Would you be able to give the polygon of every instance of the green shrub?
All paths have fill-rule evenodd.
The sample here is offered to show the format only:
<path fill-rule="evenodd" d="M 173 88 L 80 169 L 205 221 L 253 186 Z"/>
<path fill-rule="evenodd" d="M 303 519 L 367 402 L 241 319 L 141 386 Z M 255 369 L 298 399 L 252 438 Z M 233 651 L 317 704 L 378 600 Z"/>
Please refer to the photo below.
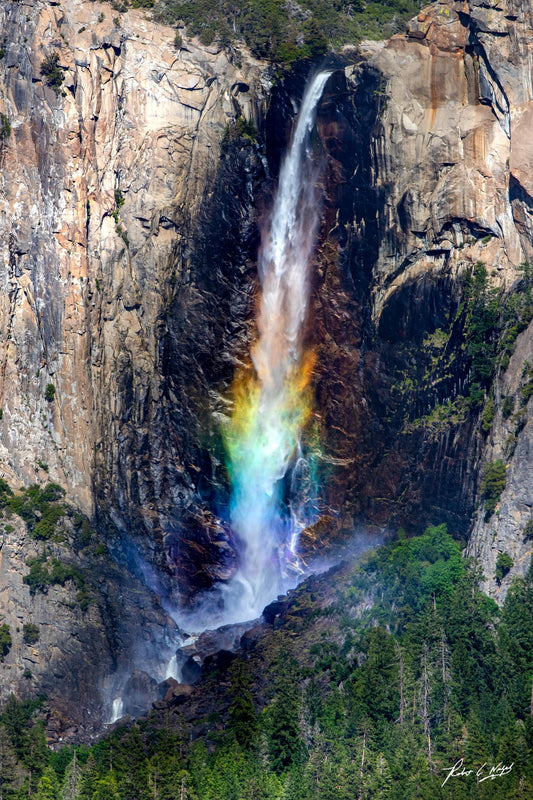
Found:
<path fill-rule="evenodd" d="M 488 521 L 494 512 L 496 506 L 505 487 L 506 479 L 506 466 L 503 460 L 500 459 L 487 465 L 482 483 L 482 491 L 485 504 L 485 521 Z"/>
<path fill-rule="evenodd" d="M 3 623 L 0 627 L 0 662 L 4 661 L 5 657 L 9 652 L 11 648 L 12 644 L 12 638 L 9 625 Z"/>
<path fill-rule="evenodd" d="M 39 490 L 36 497 L 38 502 L 56 502 L 65 496 L 65 490 L 58 484 L 50 481 L 44 488 Z"/>
<path fill-rule="evenodd" d="M 499 553 L 497 559 L 496 564 L 495 577 L 499 585 L 506 574 L 507 575 L 514 563 L 511 557 L 506 553 Z"/>
<path fill-rule="evenodd" d="M 89 520 L 82 513 L 78 513 L 74 516 L 73 525 L 77 533 L 77 546 L 83 548 L 88 546 L 91 541 L 93 532 Z"/>
<path fill-rule="evenodd" d="M 23 627 L 23 638 L 25 643 L 29 645 L 34 644 L 39 640 L 40 636 L 40 632 L 39 628 L 36 624 L 30 623 L 26 623 Z"/>
<path fill-rule="evenodd" d="M 0 113 L 0 142 L 6 139 L 10 136 L 12 131 L 10 123 L 8 117 L 4 113 Z"/>
<path fill-rule="evenodd" d="M 494 420 L 495 412 L 495 407 L 493 399 L 489 399 L 486 404 L 483 412 L 481 421 L 482 425 L 482 429 L 484 433 L 488 433 L 492 426 Z"/>
<path fill-rule="evenodd" d="M 64 80 L 64 75 L 59 63 L 60 58 L 59 53 L 55 52 L 46 58 L 41 65 L 41 76 L 43 76 L 47 85 L 54 89 L 56 95 L 60 95 L 60 88 Z"/>
<path fill-rule="evenodd" d="M 239 116 L 236 121 L 226 126 L 224 130 L 221 142 L 221 151 L 222 155 L 226 154 L 229 150 L 231 145 L 236 143 L 240 146 L 247 144 L 254 144 L 257 140 L 258 132 L 253 123 L 248 121 L 244 117 Z"/>
<path fill-rule="evenodd" d="M 89 593 L 86 589 L 82 589 L 77 592 L 76 597 L 77 602 L 79 603 L 80 608 L 84 613 L 87 609 L 90 601 Z"/>
<path fill-rule="evenodd" d="M 55 397 L 55 393 L 56 391 L 55 387 L 52 383 L 48 383 L 45 390 L 45 399 L 49 402 L 53 401 Z"/>
<path fill-rule="evenodd" d="M 526 380 L 525 384 L 521 386 L 520 390 L 521 400 L 523 405 L 525 405 L 533 394 L 533 367 L 526 361 L 524 365 L 523 376 Z"/>
<path fill-rule="evenodd" d="M 65 564 L 54 558 L 49 564 L 46 554 L 44 553 L 40 556 L 26 560 L 26 565 L 30 567 L 30 571 L 27 575 L 23 577 L 23 582 L 29 586 L 30 594 L 33 595 L 37 592 L 46 593 L 50 585 L 64 585 L 67 581 L 71 580 L 79 590 L 85 589 L 85 578 L 79 570 L 71 565 Z"/>
<path fill-rule="evenodd" d="M 46 554 L 37 557 L 28 559 L 26 564 L 30 569 L 29 573 L 23 577 L 23 583 L 28 586 L 32 597 L 37 592 L 46 592 L 50 581 L 50 576 L 46 566 Z"/>
<path fill-rule="evenodd" d="M 32 485 L 19 494 L 4 497 L 3 504 L 8 509 L 22 518 L 26 523 L 30 537 L 43 540 L 50 539 L 55 532 L 58 520 L 66 513 L 64 507 L 56 503 L 65 495 L 64 489 L 56 483 L 49 483 L 43 488 L 36 484 Z"/>
<path fill-rule="evenodd" d="M 229 46 L 234 40 L 244 40 L 254 55 L 279 64 L 289 64 L 298 59 L 317 58 L 329 49 L 330 44 L 337 47 L 366 38 L 383 38 L 404 28 L 408 19 L 418 12 L 418 3 L 411 0 L 389 0 L 386 4 L 370 3 L 354 0 L 349 3 L 336 0 L 300 0 L 298 4 L 290 4 L 280 0 L 219 0 L 215 3 L 208 0 L 160 0 L 154 8 L 154 17 L 163 23 L 174 24 L 180 20 L 184 22 L 189 36 L 198 36 L 206 46 L 215 40 L 224 46 Z"/>
<path fill-rule="evenodd" d="M 523 403 L 526 404 L 529 400 L 533 393 L 533 380 L 529 380 L 528 383 L 521 387 L 520 392 Z"/>
<path fill-rule="evenodd" d="M 514 411 L 514 399 L 510 394 L 504 398 L 502 406 L 502 416 L 504 419 L 508 419 Z"/>
<path fill-rule="evenodd" d="M 533 540 L 533 518 L 531 518 L 526 524 L 523 530 L 523 540 L 524 542 L 528 541 Z"/>
<path fill-rule="evenodd" d="M 33 538 L 41 540 L 47 540 L 51 538 L 55 532 L 57 523 L 61 517 L 65 515 L 65 511 L 62 507 L 55 505 L 48 505 L 42 513 L 42 517 L 35 525 L 31 533 Z"/>
<path fill-rule="evenodd" d="M 126 232 L 119 223 L 115 227 L 116 232 L 124 242 L 127 248 L 128 246 L 129 248 L 129 239 Z"/>

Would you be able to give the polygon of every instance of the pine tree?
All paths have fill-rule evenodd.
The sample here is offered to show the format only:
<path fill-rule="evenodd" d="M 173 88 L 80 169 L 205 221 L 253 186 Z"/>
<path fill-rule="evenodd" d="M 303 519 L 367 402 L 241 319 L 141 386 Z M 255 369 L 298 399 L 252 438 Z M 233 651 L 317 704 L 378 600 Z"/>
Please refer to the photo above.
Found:
<path fill-rule="evenodd" d="M 398 663 L 396 657 L 393 637 L 381 627 L 377 627 L 365 634 L 367 658 L 362 668 L 355 674 L 359 697 L 371 718 L 383 725 L 387 720 L 396 720 L 399 704 L 398 690 L 399 684 Z"/>
<path fill-rule="evenodd" d="M 11 694 L 2 710 L 1 720 L 14 748 L 16 755 L 20 760 L 23 757 L 26 750 L 27 742 L 26 735 L 30 725 L 29 716 L 22 705 L 13 694 Z"/>
<path fill-rule="evenodd" d="M 279 775 L 299 762 L 303 758 L 304 746 L 300 726 L 300 695 L 296 675 L 297 663 L 283 650 L 277 661 L 276 667 L 277 672 L 274 698 L 266 711 L 268 746 L 270 764 L 274 772 Z"/>
<path fill-rule="evenodd" d="M 28 772 L 28 778 L 29 794 L 32 793 L 48 763 L 49 757 L 49 753 L 46 742 L 43 723 L 39 720 L 28 732 L 26 738 L 26 749 L 22 761 Z"/>
<path fill-rule="evenodd" d="M 0 725 L 0 800 L 8 800 L 13 797 L 16 774 L 16 757 L 11 742 L 4 725 Z"/>
<path fill-rule="evenodd" d="M 33 796 L 34 800 L 57 800 L 59 787 L 56 774 L 52 767 L 47 767 L 40 778 L 37 787 L 37 791 Z"/>
<path fill-rule="evenodd" d="M 78 790 L 81 781 L 82 769 L 77 754 L 76 750 L 74 750 L 73 758 L 68 766 L 67 766 L 59 795 L 60 800 L 77 800 L 78 796 Z"/>
<path fill-rule="evenodd" d="M 373 732 L 373 724 L 369 717 L 364 717 L 361 721 L 359 728 L 359 737 L 357 745 L 357 751 L 354 760 L 354 778 L 353 782 L 354 790 L 354 794 L 358 800 L 363 800 L 365 793 L 365 788 L 371 755 L 370 742 Z"/>
<path fill-rule="evenodd" d="M 363 796 L 371 800 L 390 800 L 393 795 L 393 781 L 388 762 L 382 753 L 378 753 L 371 761 L 369 765 L 368 775 L 365 779 Z"/>
<path fill-rule="evenodd" d="M 479 719 L 473 710 L 467 721 L 467 735 L 465 761 L 469 764 L 479 767 L 481 764 L 490 760 L 491 755 L 488 741 L 484 733 Z"/>
<path fill-rule="evenodd" d="M 127 735 L 121 742 L 121 746 L 113 760 L 113 767 L 117 770 L 120 793 L 122 800 L 149 800 L 150 796 L 148 781 L 149 765 L 144 744 L 141 737 L 138 725 L 134 724 Z"/>
<path fill-rule="evenodd" d="M 93 752 L 91 752 L 86 763 L 83 768 L 77 790 L 78 793 L 75 796 L 76 800 L 92 800 L 93 795 L 96 783 L 99 777 L 96 761 Z"/>
<path fill-rule="evenodd" d="M 495 685 L 500 666 L 500 660 L 492 627 L 493 607 L 481 593 L 476 584 L 477 576 L 472 572 L 459 580 L 447 606 L 444 618 L 447 640 L 451 649 L 452 689 L 452 696 L 455 707 L 461 714 L 467 714 L 473 708 L 483 706 L 488 712 L 496 692 Z"/>
<path fill-rule="evenodd" d="M 114 772 L 109 772 L 106 776 L 97 780 L 95 784 L 95 789 L 91 800 L 120 800 L 121 796 L 118 787 Z"/>
<path fill-rule="evenodd" d="M 506 694 L 515 713 L 522 715 L 527 707 L 532 705 L 533 691 L 533 587 L 529 573 L 524 580 L 515 579 L 507 594 L 502 615 L 502 621 L 499 629 L 500 647 L 503 663 L 500 688 Z"/>
<path fill-rule="evenodd" d="M 315 678 L 312 677 L 305 689 L 304 696 L 305 706 L 304 719 L 308 726 L 310 731 L 314 730 L 315 725 L 321 716 L 323 707 L 321 692 Z M 309 738 L 313 738 L 311 734 Z"/>
<path fill-rule="evenodd" d="M 233 734 L 241 747 L 250 750 L 255 750 L 257 746 L 260 727 L 259 720 L 253 701 L 253 696 L 250 690 L 251 680 L 249 669 L 241 660 L 236 660 L 231 666 L 229 673 L 231 684 L 232 700 L 228 711 L 229 717 L 228 731 Z"/>
<path fill-rule="evenodd" d="M 306 788 L 304 778 L 304 771 L 301 764 L 296 764 L 290 771 L 287 776 L 282 796 L 283 800 L 310 800 L 310 796 Z"/>
<path fill-rule="evenodd" d="M 515 765 L 515 772 L 522 775 L 530 762 L 530 754 L 527 741 L 527 737 L 524 722 L 521 720 L 510 719 L 504 729 L 500 739 L 497 757 L 497 761 L 502 763 Z"/>
<path fill-rule="evenodd" d="M 197 740 L 192 745 L 189 758 L 188 769 L 191 776 L 194 793 L 202 800 L 204 797 L 203 791 L 210 774 L 209 758 L 205 743 L 201 740 Z"/>
<path fill-rule="evenodd" d="M 183 772 L 183 765 L 177 753 L 160 752 L 159 747 L 157 751 L 150 759 L 148 765 L 148 784 L 150 791 L 150 797 L 154 800 L 174 800 L 176 793 L 176 775 Z"/>

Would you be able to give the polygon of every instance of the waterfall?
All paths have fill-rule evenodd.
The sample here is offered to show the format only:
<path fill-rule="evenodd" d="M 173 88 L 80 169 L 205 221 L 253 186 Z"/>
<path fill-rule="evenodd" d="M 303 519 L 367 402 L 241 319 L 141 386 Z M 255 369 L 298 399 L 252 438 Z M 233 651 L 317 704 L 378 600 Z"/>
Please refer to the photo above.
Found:
<path fill-rule="evenodd" d="M 283 161 L 269 222 L 263 231 L 259 257 L 259 270 L 262 292 L 258 321 L 258 337 L 252 352 L 254 374 L 241 375 L 236 382 L 234 412 L 226 440 L 232 484 L 231 523 L 242 545 L 240 569 L 225 589 L 225 606 L 228 612 L 235 608 L 235 618 L 248 619 L 258 615 L 264 606 L 286 587 L 284 579 L 291 568 L 298 568 L 296 550 L 298 533 L 303 526 L 298 514 L 283 508 L 283 480 L 296 457 L 296 483 L 301 482 L 307 466 L 299 450 L 300 432 L 312 408 L 308 384 L 313 366 L 313 355 L 303 349 L 303 335 L 307 316 L 310 287 L 309 270 L 315 245 L 321 207 L 319 181 L 321 171 L 312 156 L 311 136 L 316 118 L 317 106 L 330 73 L 322 71 L 312 79 L 304 95 L 289 149 Z"/>
<path fill-rule="evenodd" d="M 181 676 L 176 654 L 174 653 L 168 662 L 166 666 L 165 675 L 165 679 L 172 678 L 180 682 L 181 680 Z"/>
<path fill-rule="evenodd" d="M 107 724 L 113 724 L 123 717 L 123 709 L 124 705 L 121 697 L 118 697 L 113 700 L 112 707 L 111 721 Z"/>

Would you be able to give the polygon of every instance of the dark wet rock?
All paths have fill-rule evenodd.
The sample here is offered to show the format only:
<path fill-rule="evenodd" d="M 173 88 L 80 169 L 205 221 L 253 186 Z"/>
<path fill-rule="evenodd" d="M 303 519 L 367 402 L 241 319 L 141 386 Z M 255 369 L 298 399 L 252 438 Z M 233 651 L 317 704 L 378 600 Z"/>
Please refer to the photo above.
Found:
<path fill-rule="evenodd" d="M 158 685 L 154 678 L 153 678 L 145 672 L 137 669 L 129 678 L 122 692 L 123 706 L 124 714 L 136 717 L 144 713 L 155 702 L 158 695 Z"/>
<path fill-rule="evenodd" d="M 202 664 L 199 656 L 188 655 L 184 654 L 180 655 L 178 652 L 178 663 L 182 679 L 186 684 L 195 684 L 200 680 L 202 673 Z"/>
<path fill-rule="evenodd" d="M 278 600 L 270 604 L 263 609 L 263 618 L 266 624 L 272 625 L 283 609 L 284 605 L 283 601 Z"/>
<path fill-rule="evenodd" d="M 217 672 L 223 673 L 227 671 L 231 664 L 236 658 L 235 652 L 222 649 L 205 658 L 203 666 L 203 672 L 206 674 Z"/>
<path fill-rule="evenodd" d="M 193 693 L 193 687 L 185 683 L 181 683 L 171 688 L 167 692 L 164 699 L 164 703 L 173 706 L 178 705 L 186 701 L 186 699 Z"/>
<path fill-rule="evenodd" d="M 240 646 L 244 652 L 251 652 L 256 645 L 263 629 L 262 625 L 256 625 L 251 629 L 245 632 L 242 636 L 240 642 Z"/>
<path fill-rule="evenodd" d="M 243 634 L 252 626 L 254 622 L 248 622 L 223 626 L 218 629 L 205 631 L 198 637 L 194 643 L 179 649 L 176 654 L 182 680 L 186 683 L 193 684 L 197 683 L 206 670 L 215 669 L 225 670 L 229 666 L 228 655 L 234 652 L 238 649 Z"/>

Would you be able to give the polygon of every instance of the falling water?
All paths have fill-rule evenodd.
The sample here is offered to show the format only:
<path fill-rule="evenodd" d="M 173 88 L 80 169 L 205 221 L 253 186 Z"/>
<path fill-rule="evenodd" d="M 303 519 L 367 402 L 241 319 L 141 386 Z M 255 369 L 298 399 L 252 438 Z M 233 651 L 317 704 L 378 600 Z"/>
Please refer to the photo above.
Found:
<path fill-rule="evenodd" d="M 315 123 L 317 106 L 330 73 L 321 72 L 312 79 L 305 93 L 289 150 L 283 162 L 269 224 L 263 235 L 259 258 L 259 270 L 262 286 L 261 306 L 258 321 L 258 338 L 252 353 L 254 376 L 242 376 L 236 384 L 235 408 L 227 439 L 233 492 L 231 522 L 242 543 L 241 566 L 226 589 L 226 609 L 234 608 L 241 619 L 252 618 L 284 588 L 287 568 L 297 568 L 296 549 L 299 525 L 295 517 L 282 508 L 282 483 L 291 463 L 295 464 L 294 480 L 301 482 L 306 469 L 299 448 L 299 434 L 311 408 L 308 383 L 313 366 L 313 354 L 303 352 L 303 337 L 310 291 L 309 268 L 313 254 L 320 215 L 320 168 L 312 158 L 311 135 Z"/>
<path fill-rule="evenodd" d="M 173 654 L 167 664 L 165 672 L 165 679 L 172 678 L 180 682 L 181 677 L 176 654 Z"/>
<path fill-rule="evenodd" d="M 121 697 L 118 697 L 113 700 L 112 707 L 112 712 L 111 719 L 109 724 L 113 724 L 123 717 L 123 709 L 124 705 Z"/>

